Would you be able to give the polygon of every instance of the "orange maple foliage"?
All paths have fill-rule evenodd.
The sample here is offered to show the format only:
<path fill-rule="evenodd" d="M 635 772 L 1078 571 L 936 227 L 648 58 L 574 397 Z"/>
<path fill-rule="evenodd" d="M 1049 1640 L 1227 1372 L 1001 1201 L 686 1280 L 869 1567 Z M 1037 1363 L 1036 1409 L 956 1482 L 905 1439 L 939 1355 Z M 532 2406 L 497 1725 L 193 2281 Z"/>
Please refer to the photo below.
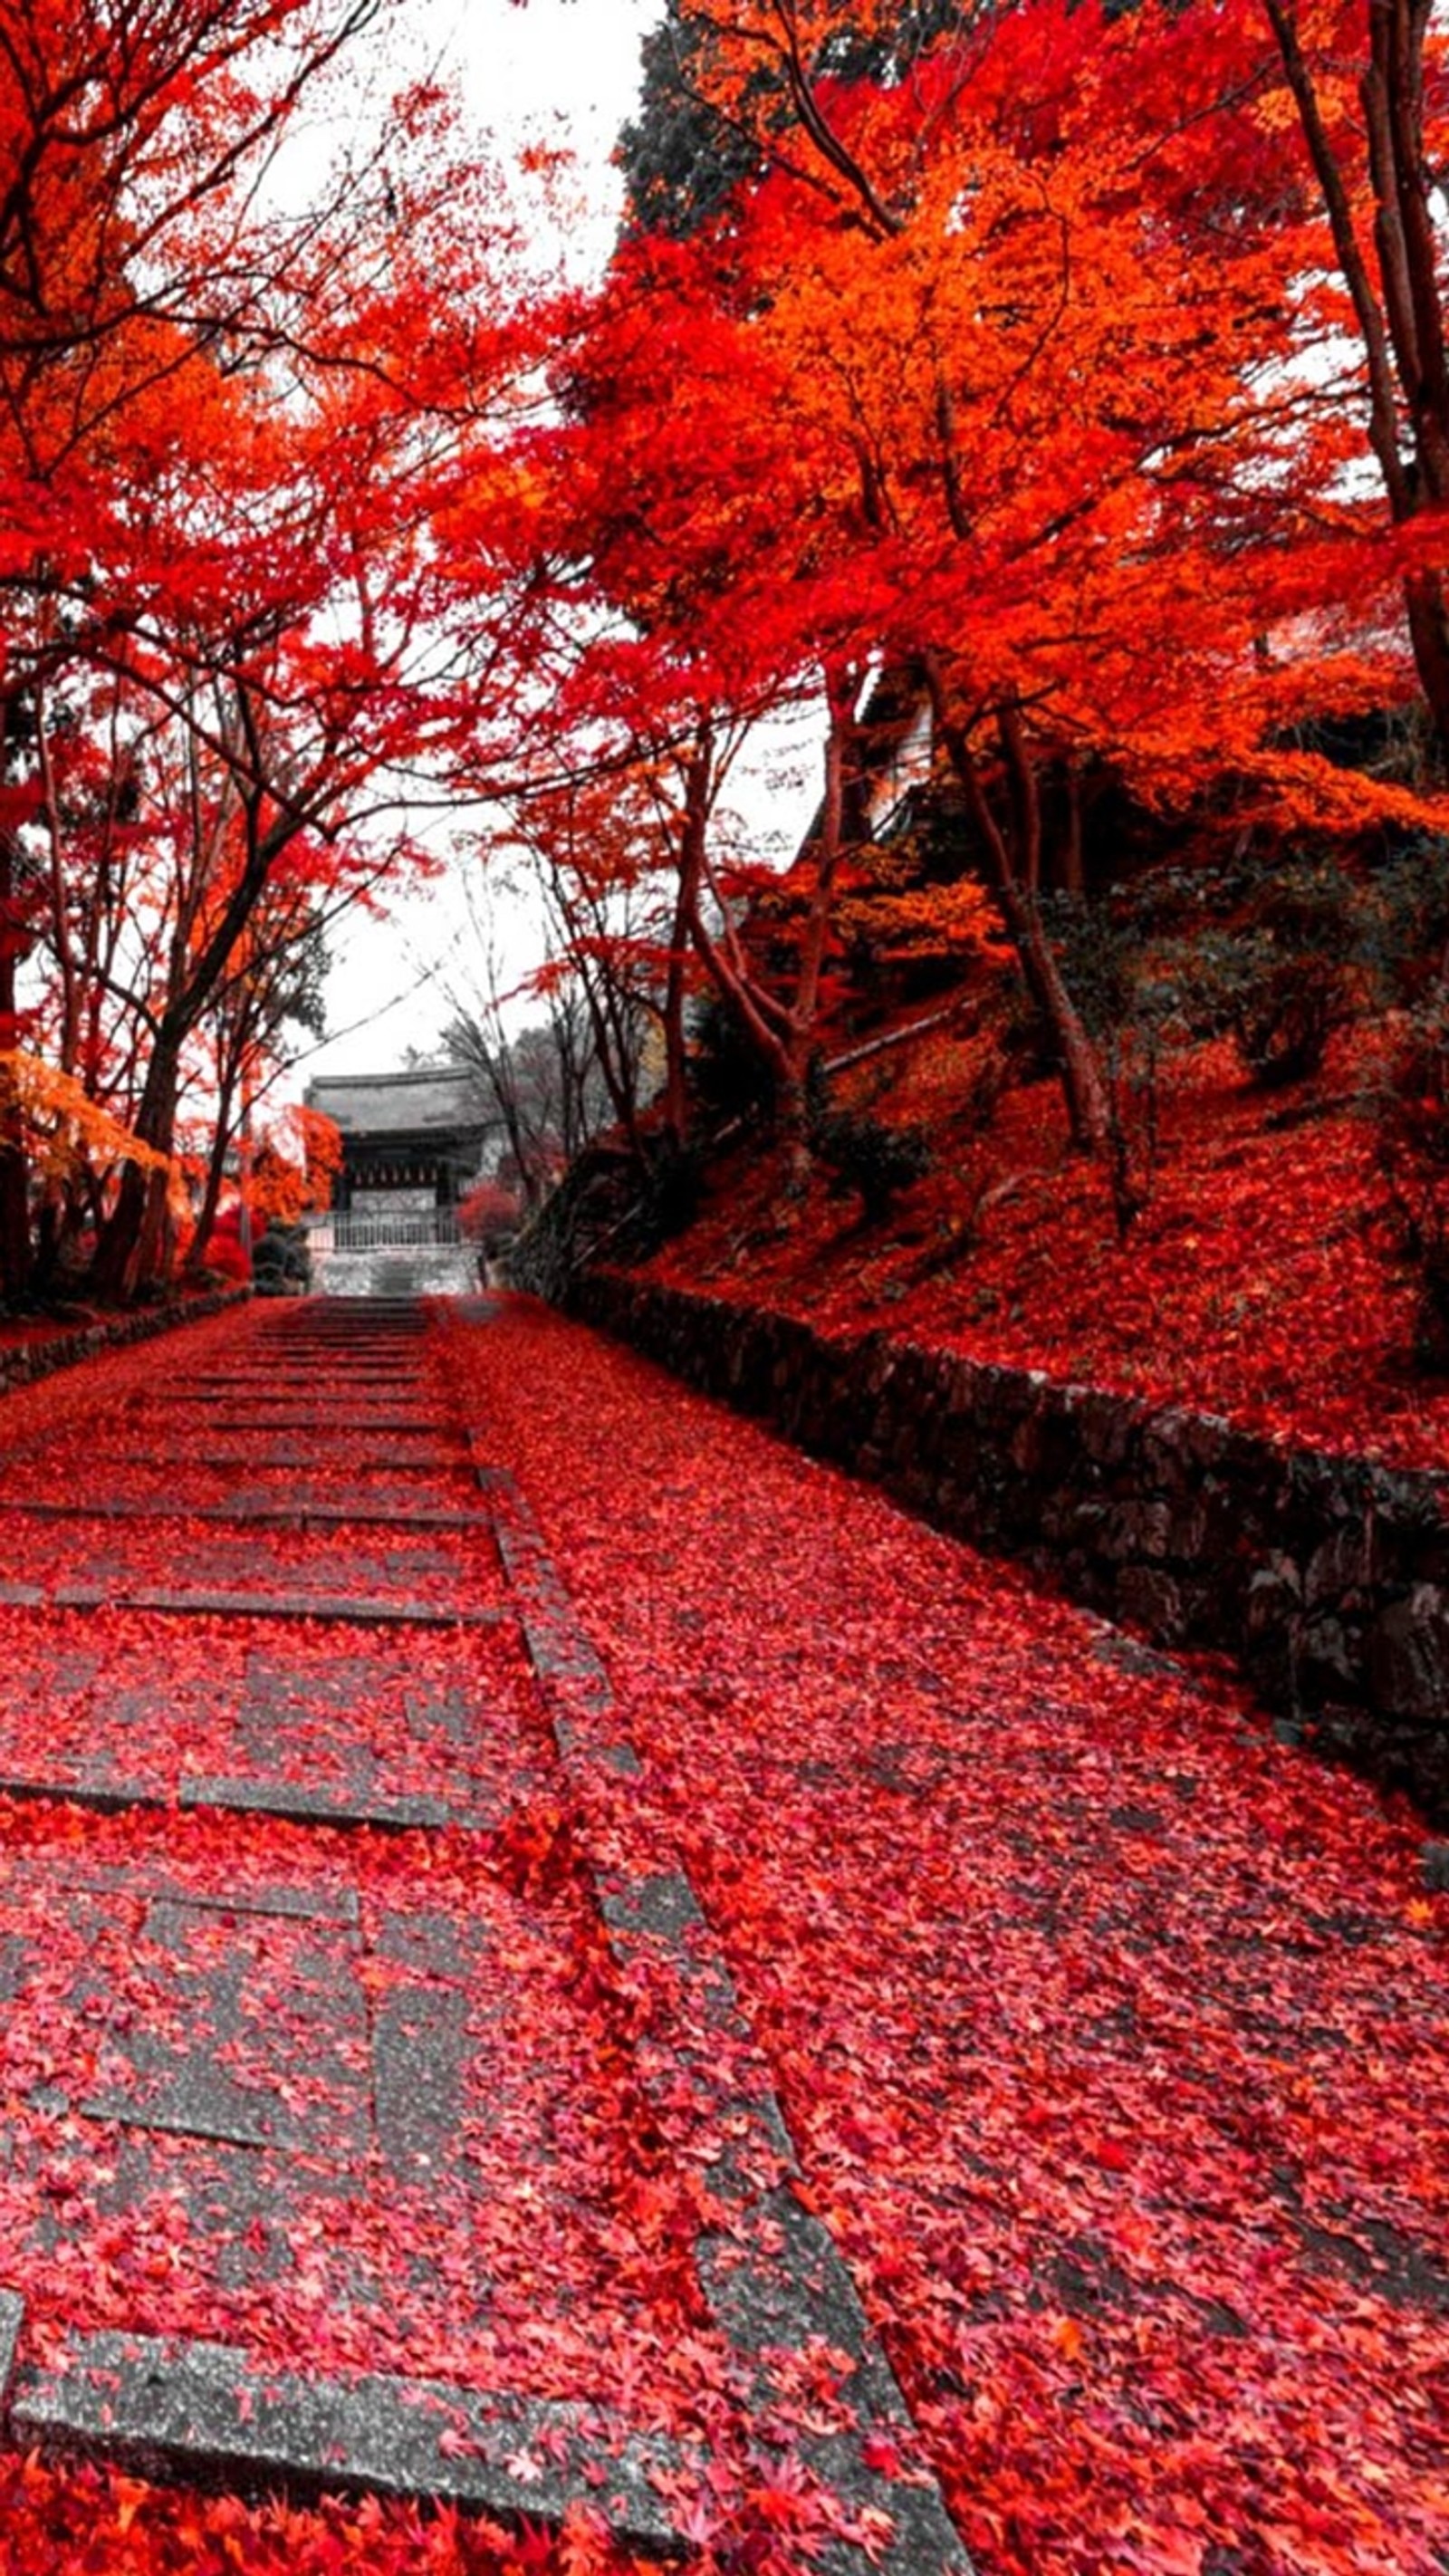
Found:
<path fill-rule="evenodd" d="M 1038 914 L 1044 769 L 1096 759 L 1159 808 L 1218 791 L 1281 831 L 1439 828 L 1436 796 L 1334 765 L 1304 739 L 1303 724 L 1411 702 L 1416 676 L 1401 618 L 1403 555 L 1381 501 L 1354 471 L 1363 443 L 1352 405 L 1351 311 L 1270 32 L 1242 8 L 1213 23 L 1154 7 L 1119 15 L 1042 0 L 958 26 L 873 80 L 842 72 L 843 13 L 781 0 L 726 13 L 692 2 L 680 19 L 703 38 L 702 97 L 758 135 L 761 167 L 688 239 L 628 233 L 567 373 L 571 423 L 544 440 L 561 496 L 552 525 L 592 614 L 554 712 L 578 725 L 578 754 L 625 768 L 671 744 L 677 764 L 676 935 L 730 1000 L 788 1100 L 814 1039 L 821 981 L 867 798 L 859 724 L 863 682 L 876 666 L 911 673 L 967 808 L 1022 972 L 1063 1065 L 1075 1132 L 1100 1147 L 1108 1118 L 1100 1070 Z M 794 878 L 797 927 L 790 975 L 761 983 L 732 933 L 729 878 L 710 848 L 722 767 L 761 712 L 812 693 L 828 713 L 821 817 Z"/>

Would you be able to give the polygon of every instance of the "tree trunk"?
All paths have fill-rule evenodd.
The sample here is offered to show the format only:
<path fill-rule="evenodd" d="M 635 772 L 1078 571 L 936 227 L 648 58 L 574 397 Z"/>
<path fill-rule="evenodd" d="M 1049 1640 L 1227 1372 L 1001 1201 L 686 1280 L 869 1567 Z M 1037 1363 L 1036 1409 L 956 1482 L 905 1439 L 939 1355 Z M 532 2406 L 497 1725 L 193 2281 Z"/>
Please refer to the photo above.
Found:
<path fill-rule="evenodd" d="M 663 1031 L 665 1047 L 664 1125 L 669 1139 L 677 1149 L 685 1144 L 688 1127 L 687 1057 L 685 1023 L 690 926 L 698 907 L 708 824 L 712 742 L 708 726 L 700 726 L 687 766 L 685 811 L 663 1007 Z"/>
<path fill-rule="evenodd" d="M 795 1029 L 795 1049 L 802 1074 L 813 1038 L 819 1003 L 819 990 L 836 880 L 843 852 L 847 803 L 856 784 L 850 759 L 855 737 L 855 705 L 859 690 L 859 672 L 852 664 L 827 675 L 828 726 L 825 793 L 815 857 L 815 880 L 803 937 L 792 1012 Z"/>
<path fill-rule="evenodd" d="M 1095 1047 L 1066 986 L 1034 899 L 1009 881 L 996 886 L 1007 931 L 1017 951 L 1026 985 L 1054 1045 L 1074 1143 L 1090 1154 L 1101 1155 L 1107 1147 L 1111 1122 L 1107 1092 Z"/>
<path fill-rule="evenodd" d="M 0 1295 L 9 1306 L 22 1303 L 29 1289 L 31 1261 L 28 1194 L 28 1173 L 21 1118 L 17 1105 L 0 1106 Z"/>
<path fill-rule="evenodd" d="M 29 1207 L 29 1179 L 22 1114 L 17 1100 L 0 1087 L 0 1297 L 13 1306 L 22 1302 L 29 1290 L 31 1270 Z M 17 1037 L 16 992 L 16 944 L 19 933 L 13 849 L 7 837 L 0 835 L 0 1049 L 14 1049 Z"/>
<path fill-rule="evenodd" d="M 154 1281 L 163 1254 L 168 1172 L 148 1171 L 133 1162 L 124 1165 L 115 1205 L 101 1230 L 91 1271 L 91 1286 L 106 1302 L 126 1303 Z M 138 1139 L 168 1157 L 172 1147 L 183 1035 L 163 1026 L 156 1036 L 133 1128 Z"/>
<path fill-rule="evenodd" d="M 1081 767 L 1076 758 L 1069 758 L 1066 765 L 1067 828 L 1063 856 L 1063 885 L 1066 892 L 1077 899 L 1085 894 L 1084 814 Z"/>
<path fill-rule="evenodd" d="M 1442 575 L 1433 569 L 1406 576 L 1404 588 L 1409 631 L 1419 682 L 1439 735 L 1442 753 L 1449 758 L 1449 603 Z"/>
<path fill-rule="evenodd" d="M 1368 10 L 1370 51 L 1359 89 L 1375 205 L 1373 276 L 1355 225 L 1350 184 L 1339 161 L 1291 0 L 1264 0 L 1326 210 L 1337 256 L 1366 354 L 1368 384 L 1368 435 L 1396 526 L 1449 501 L 1449 366 L 1438 272 L 1438 236 L 1430 195 L 1440 182 L 1424 147 L 1423 50 L 1431 14 L 1429 0 L 1376 0 Z M 1449 759 L 1449 646 L 1444 585 L 1437 572 L 1410 570 L 1403 579 L 1406 616 L 1417 675 L 1439 737 L 1441 757 Z M 1400 397 L 1407 416 L 1407 439 L 1401 430 Z"/>
<path fill-rule="evenodd" d="M 856 740 L 856 709 L 861 677 L 855 665 L 843 665 L 825 674 L 829 724 L 826 751 L 825 793 L 814 856 L 814 881 L 801 942 L 801 951 L 789 1021 L 784 1075 L 777 1092 L 776 1121 L 784 1145 L 788 1188 L 796 1192 L 807 1186 L 812 1166 L 810 1127 L 809 1068 L 815 1048 L 822 975 L 836 882 L 846 842 L 846 821 L 858 784 L 851 756 Z"/>
<path fill-rule="evenodd" d="M 939 659 L 932 654 L 925 663 L 935 728 L 964 791 L 985 855 L 1003 921 L 1014 946 L 1026 988 L 1054 1047 L 1074 1143 L 1096 1157 L 1105 1153 L 1111 1129 L 1110 1103 L 1096 1049 L 1068 990 L 1042 924 L 1034 887 L 1039 870 L 1040 811 L 1030 759 L 1016 709 L 1004 707 L 998 721 L 1017 831 L 1027 833 L 1027 848 L 1016 853 L 992 810 L 965 730 L 951 718 Z"/>
<path fill-rule="evenodd" d="M 225 1172 L 225 1157 L 231 1138 L 231 1115 L 235 1089 L 234 1079 L 229 1076 L 222 1083 L 218 1094 L 215 1124 L 201 1209 L 185 1266 L 188 1273 L 199 1273 L 203 1266 L 216 1218 Z"/>
<path fill-rule="evenodd" d="M 135 1296 L 164 1278 L 168 1270 L 172 1246 L 172 1234 L 169 1219 L 170 1172 L 162 1168 L 145 1174 L 145 1191 L 141 1224 L 130 1268 L 129 1295 Z"/>

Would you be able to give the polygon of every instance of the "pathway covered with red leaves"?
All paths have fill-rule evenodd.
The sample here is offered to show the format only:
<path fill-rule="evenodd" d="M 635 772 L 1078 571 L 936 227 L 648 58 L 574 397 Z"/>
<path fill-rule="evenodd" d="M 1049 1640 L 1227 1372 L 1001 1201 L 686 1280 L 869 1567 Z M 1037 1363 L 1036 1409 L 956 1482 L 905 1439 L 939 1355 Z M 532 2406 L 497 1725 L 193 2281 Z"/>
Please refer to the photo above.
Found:
<path fill-rule="evenodd" d="M 744 2576 L 934 2576 L 973 2557 L 983 2576 L 1131 2569 L 1223 2576 L 1449 2569 L 1449 2050 L 1442 1987 L 1449 1900 L 1426 1891 L 1415 1821 L 1277 1740 L 1243 1703 L 1062 1606 L 527 1300 L 495 1309 L 250 1312 L 0 1422 L 0 1948 L 0 2373 L 10 2368 L 0 2567 L 615 2570 L 667 2552 Z"/>

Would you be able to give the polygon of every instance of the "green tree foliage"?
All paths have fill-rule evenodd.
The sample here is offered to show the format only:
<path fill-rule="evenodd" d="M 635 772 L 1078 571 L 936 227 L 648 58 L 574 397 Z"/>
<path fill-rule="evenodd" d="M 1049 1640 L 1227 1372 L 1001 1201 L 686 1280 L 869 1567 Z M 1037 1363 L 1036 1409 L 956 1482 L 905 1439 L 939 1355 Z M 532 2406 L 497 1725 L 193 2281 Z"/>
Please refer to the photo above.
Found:
<path fill-rule="evenodd" d="M 706 0 L 670 0 L 663 21 L 644 39 L 640 111 L 621 134 L 619 152 L 627 183 L 633 228 L 685 240 L 719 211 L 737 184 L 762 170 L 770 156 L 770 140 L 785 151 L 795 116 L 781 65 L 763 55 L 738 114 L 726 114 L 707 96 L 707 74 L 725 20 Z M 993 0 L 900 0 L 882 26 L 861 25 L 859 10 L 843 5 L 811 68 L 821 80 L 847 82 L 869 79 L 888 86 L 905 78 L 921 53 L 939 37 L 988 14 Z"/>

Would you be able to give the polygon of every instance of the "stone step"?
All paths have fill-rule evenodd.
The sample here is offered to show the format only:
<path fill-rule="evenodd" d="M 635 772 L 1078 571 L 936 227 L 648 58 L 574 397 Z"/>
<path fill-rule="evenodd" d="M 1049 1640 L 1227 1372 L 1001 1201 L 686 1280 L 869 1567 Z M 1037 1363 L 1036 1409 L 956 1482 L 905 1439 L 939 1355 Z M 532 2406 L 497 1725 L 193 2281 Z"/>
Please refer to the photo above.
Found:
<path fill-rule="evenodd" d="M 416 1297 L 473 1294 L 479 1285 L 477 1255 L 467 1246 L 455 1247 L 396 1247 L 363 1252 L 335 1252 L 321 1256 L 314 1265 L 314 1287 L 322 1298 L 383 1298 L 405 1293 Z"/>

